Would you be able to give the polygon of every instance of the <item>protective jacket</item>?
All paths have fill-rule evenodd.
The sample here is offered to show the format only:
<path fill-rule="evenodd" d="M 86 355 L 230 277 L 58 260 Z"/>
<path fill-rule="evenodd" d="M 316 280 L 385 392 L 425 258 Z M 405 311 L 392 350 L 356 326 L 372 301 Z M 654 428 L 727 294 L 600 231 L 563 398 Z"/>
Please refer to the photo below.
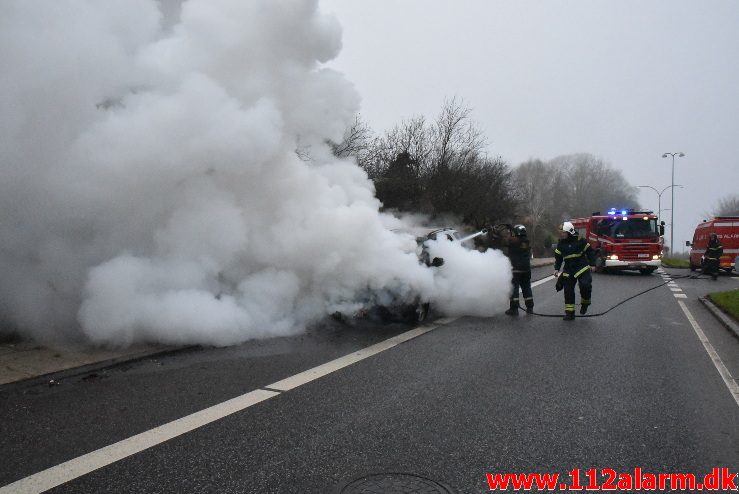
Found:
<path fill-rule="evenodd" d="M 518 237 L 514 236 L 506 239 L 505 243 L 508 250 L 507 255 L 511 263 L 514 273 L 530 272 L 531 268 L 530 260 L 531 256 L 531 248 L 529 239 L 525 236 Z"/>
<path fill-rule="evenodd" d="M 711 261 L 718 262 L 723 253 L 723 248 L 718 239 L 709 241 L 709 243 L 705 253 L 705 259 Z"/>
<path fill-rule="evenodd" d="M 595 266 L 595 255 L 587 241 L 576 236 L 570 236 L 565 239 L 560 239 L 555 249 L 555 270 L 559 271 L 564 264 L 562 271 L 564 277 L 578 278 L 584 273 L 589 271 L 589 266 Z"/>

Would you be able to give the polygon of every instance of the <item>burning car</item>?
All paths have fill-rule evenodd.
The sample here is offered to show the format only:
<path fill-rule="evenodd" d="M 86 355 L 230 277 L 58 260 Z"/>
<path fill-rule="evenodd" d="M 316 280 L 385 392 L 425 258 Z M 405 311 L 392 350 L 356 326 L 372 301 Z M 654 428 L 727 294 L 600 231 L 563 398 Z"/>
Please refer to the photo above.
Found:
<path fill-rule="evenodd" d="M 417 228 L 406 231 L 395 230 L 398 234 L 414 235 L 416 239 L 416 253 L 420 263 L 430 268 L 438 268 L 444 265 L 444 258 L 432 255 L 431 251 L 432 243 L 441 240 L 458 243 L 468 248 L 474 248 L 473 239 L 488 232 L 484 230 L 471 235 L 463 236 L 455 228 L 446 227 L 442 228 Z M 369 317 L 378 319 L 384 322 L 402 322 L 412 324 L 422 322 L 426 320 L 431 310 L 431 302 L 423 299 L 419 294 L 412 302 L 392 301 L 388 303 L 374 305 L 368 312 Z"/>

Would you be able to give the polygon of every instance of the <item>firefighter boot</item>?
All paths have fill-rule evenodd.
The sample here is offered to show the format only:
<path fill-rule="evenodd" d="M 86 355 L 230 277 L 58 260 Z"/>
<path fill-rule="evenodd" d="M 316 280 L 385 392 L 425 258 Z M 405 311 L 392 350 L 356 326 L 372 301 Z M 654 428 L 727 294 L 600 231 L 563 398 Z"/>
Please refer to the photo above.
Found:
<path fill-rule="evenodd" d="M 581 304 L 580 310 L 580 314 L 586 314 L 590 303 L 589 301 L 582 301 Z"/>
<path fill-rule="evenodd" d="M 506 311 L 505 312 L 506 315 L 513 316 L 518 316 L 519 299 L 516 297 L 510 299 L 510 308 Z"/>
<path fill-rule="evenodd" d="M 566 311 L 563 320 L 570 321 L 575 319 L 575 316 L 574 311 Z"/>
<path fill-rule="evenodd" d="M 526 306 L 526 310 L 525 308 L 526 313 L 531 314 L 533 311 L 534 305 L 533 300 L 526 300 L 525 304 Z"/>

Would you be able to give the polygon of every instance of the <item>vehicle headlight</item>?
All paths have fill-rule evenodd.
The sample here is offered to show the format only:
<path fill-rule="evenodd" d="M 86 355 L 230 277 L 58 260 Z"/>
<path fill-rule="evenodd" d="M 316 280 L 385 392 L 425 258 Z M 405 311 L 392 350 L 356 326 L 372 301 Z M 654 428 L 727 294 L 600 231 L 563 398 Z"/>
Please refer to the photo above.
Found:
<path fill-rule="evenodd" d="M 610 259 L 611 260 L 618 260 L 618 256 L 619 255 L 613 254 L 609 257 Z"/>
<path fill-rule="evenodd" d="M 653 255 L 652 258 L 654 260 L 659 260 L 661 256 L 658 253 L 657 255 Z"/>

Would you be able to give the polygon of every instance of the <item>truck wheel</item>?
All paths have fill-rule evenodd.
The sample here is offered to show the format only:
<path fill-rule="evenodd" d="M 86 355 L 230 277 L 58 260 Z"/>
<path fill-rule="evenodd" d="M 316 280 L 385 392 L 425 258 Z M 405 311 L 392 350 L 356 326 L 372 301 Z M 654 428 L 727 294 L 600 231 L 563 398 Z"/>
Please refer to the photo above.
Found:
<path fill-rule="evenodd" d="M 651 275 L 655 268 L 642 268 L 644 269 L 639 269 L 639 272 L 643 275 Z"/>
<path fill-rule="evenodd" d="M 689 265 L 690 271 L 695 271 L 699 268 L 691 262 L 689 262 Z"/>

